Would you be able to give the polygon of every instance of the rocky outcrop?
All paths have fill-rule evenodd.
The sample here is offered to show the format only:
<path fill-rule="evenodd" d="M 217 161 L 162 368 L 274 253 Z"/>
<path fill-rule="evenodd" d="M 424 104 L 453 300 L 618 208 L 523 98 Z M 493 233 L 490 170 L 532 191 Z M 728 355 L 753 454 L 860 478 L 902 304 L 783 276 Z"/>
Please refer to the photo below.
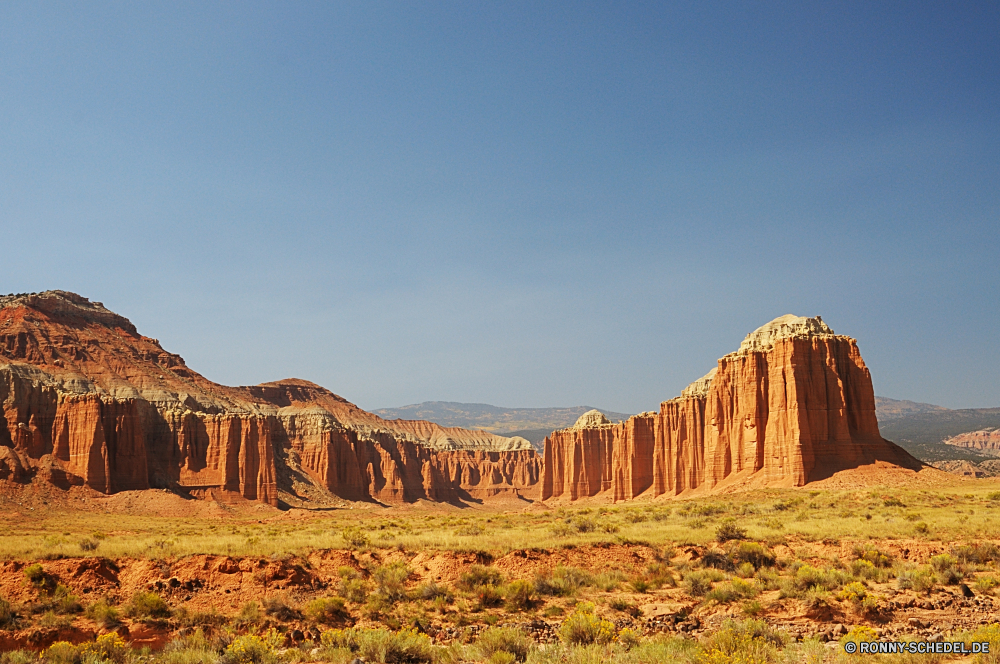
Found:
<path fill-rule="evenodd" d="M 799 486 L 829 476 L 838 471 L 881 461 L 916 469 L 921 463 L 879 435 L 872 382 L 853 338 L 837 335 L 819 318 L 802 318 L 788 315 L 779 318 L 748 335 L 737 351 L 720 359 L 714 370 L 685 389 L 680 397 L 661 404 L 659 413 L 643 413 L 616 425 L 594 419 L 554 433 L 545 442 L 545 462 L 541 498 L 575 498 L 602 495 L 614 500 L 627 500 L 641 494 L 676 495 L 695 490 L 713 490 L 743 482 L 759 486 Z"/>
<path fill-rule="evenodd" d="M 296 379 L 236 388 L 215 384 L 186 367 L 182 358 L 162 350 L 157 340 L 141 336 L 130 322 L 96 303 L 71 293 L 51 292 L 0 298 L 0 399 L 6 426 L 0 426 L 0 479 L 25 482 L 37 477 L 60 486 L 83 485 L 104 493 L 160 487 L 223 500 L 240 498 L 278 505 L 283 498 L 294 499 L 305 482 L 310 495 L 397 503 L 424 499 L 451 502 L 522 498 L 540 481 L 541 461 L 526 440 L 415 421 L 385 421 L 315 384 Z"/>
<path fill-rule="evenodd" d="M 974 450 L 992 456 L 1000 456 L 1000 429 L 993 428 L 979 430 L 963 433 L 947 438 L 942 441 L 947 444 L 966 449 Z"/>

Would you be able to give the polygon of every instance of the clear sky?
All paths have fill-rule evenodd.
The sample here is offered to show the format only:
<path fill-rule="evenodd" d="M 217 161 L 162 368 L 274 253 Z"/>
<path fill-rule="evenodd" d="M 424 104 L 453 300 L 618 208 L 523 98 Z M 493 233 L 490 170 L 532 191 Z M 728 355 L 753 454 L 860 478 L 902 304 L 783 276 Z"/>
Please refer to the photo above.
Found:
<path fill-rule="evenodd" d="M 857 338 L 880 395 L 961 407 L 1000 406 L 1000 11 L 998 2 L 782 2 L 216 3 L 0 3 L 0 292 L 68 289 L 107 304 L 212 380 L 242 385 L 293 376 L 316 381 L 368 409 L 434 399 L 524 407 L 589 404 L 627 413 L 653 408 L 707 371 L 751 330 L 781 314 L 820 315 L 837 331 Z"/>

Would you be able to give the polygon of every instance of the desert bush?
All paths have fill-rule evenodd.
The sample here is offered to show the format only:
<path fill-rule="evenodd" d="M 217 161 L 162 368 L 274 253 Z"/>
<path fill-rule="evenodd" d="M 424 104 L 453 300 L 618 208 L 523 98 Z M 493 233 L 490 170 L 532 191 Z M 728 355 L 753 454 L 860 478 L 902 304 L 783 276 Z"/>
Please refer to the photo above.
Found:
<path fill-rule="evenodd" d="M 687 573 L 684 578 L 684 589 L 693 597 L 704 597 L 712 588 L 713 581 L 718 581 L 724 578 L 722 574 L 715 570 L 700 570 Z"/>
<path fill-rule="evenodd" d="M 960 562 L 966 564 L 976 564 L 981 565 L 1000 560 L 1000 547 L 990 541 L 983 543 L 974 543 L 970 545 L 964 545 L 956 547 L 954 551 L 956 559 Z"/>
<path fill-rule="evenodd" d="M 287 598 L 280 596 L 274 596 L 270 597 L 265 597 L 262 602 L 265 615 L 282 622 L 286 622 L 299 619 L 303 616 L 300 611 L 289 604 Z"/>
<path fill-rule="evenodd" d="M 897 587 L 900 589 L 911 589 L 917 592 L 929 592 L 935 587 L 936 583 L 934 572 L 928 568 L 922 568 L 915 570 L 908 570 L 900 571 L 897 575 Z"/>
<path fill-rule="evenodd" d="M 855 581 L 848 584 L 842 588 L 838 594 L 839 599 L 850 602 L 856 611 L 863 615 L 872 615 L 878 612 L 878 602 L 877 597 L 870 593 L 867 588 L 863 583 Z"/>
<path fill-rule="evenodd" d="M 719 603 L 729 603 L 736 600 L 750 598 L 754 597 L 760 593 L 760 589 L 755 582 L 746 580 L 739 578 L 734 578 L 727 582 L 713 588 L 705 594 L 706 600 L 713 600 Z"/>
<path fill-rule="evenodd" d="M 592 585 L 593 577 L 590 573 L 580 569 L 571 567 L 558 566 L 548 574 L 536 576 L 534 582 L 536 590 L 540 595 L 559 596 L 573 596 L 580 588 Z"/>
<path fill-rule="evenodd" d="M 118 610 L 113 606 L 108 603 L 107 599 L 103 598 L 85 608 L 85 615 L 96 623 L 109 630 L 120 624 L 120 620 Z"/>
<path fill-rule="evenodd" d="M 799 591 L 813 590 L 828 591 L 835 590 L 849 580 L 843 571 L 830 568 L 821 570 L 810 565 L 803 565 L 797 569 L 794 577 L 790 580 L 793 587 Z"/>
<path fill-rule="evenodd" d="M 0 598 L 0 629 L 8 630 L 17 627 L 18 616 L 12 604 L 8 601 L 6 599 Z"/>
<path fill-rule="evenodd" d="M 340 595 L 350 602 L 361 603 L 367 599 L 369 590 L 367 582 L 363 579 L 358 571 L 348 566 L 344 566 L 340 568 L 338 573 L 340 578 L 339 590 Z"/>
<path fill-rule="evenodd" d="M 727 519 L 720 524 L 716 530 L 716 541 L 723 543 L 734 540 L 740 540 L 745 539 L 747 535 L 747 531 L 738 525 L 734 519 Z"/>
<path fill-rule="evenodd" d="M 485 533 L 485 529 L 483 525 L 478 523 L 469 523 L 458 528 L 453 532 L 457 536 L 464 536 L 473 537 L 482 535 Z"/>
<path fill-rule="evenodd" d="M 337 597 L 324 597 L 312 600 L 305 605 L 304 612 L 306 617 L 315 622 L 323 624 L 331 624 L 346 617 L 347 613 L 345 609 L 345 604 L 344 599 Z"/>
<path fill-rule="evenodd" d="M 858 559 L 851 561 L 849 568 L 852 574 L 857 577 L 864 579 L 875 579 L 879 576 L 877 568 L 869 561 L 864 559 Z"/>
<path fill-rule="evenodd" d="M 383 610 L 407 599 L 405 583 L 411 573 L 408 567 L 402 562 L 395 562 L 376 568 L 371 576 L 377 588 L 368 596 L 368 605 L 375 610 Z"/>
<path fill-rule="evenodd" d="M 439 598 L 444 598 L 448 603 L 452 598 L 452 594 L 447 587 L 432 580 L 417 587 L 414 592 L 414 596 L 419 599 L 430 600 L 435 600 Z"/>
<path fill-rule="evenodd" d="M 708 549 L 702 556 L 699 561 L 702 567 L 719 569 L 725 571 L 731 571 L 734 569 L 733 562 L 728 555 L 722 551 L 714 549 Z"/>
<path fill-rule="evenodd" d="M 497 627 L 492 627 L 484 630 L 477 639 L 476 646 L 484 658 L 493 658 L 496 653 L 507 653 L 513 656 L 513 661 L 521 662 L 525 661 L 531 649 L 533 641 L 526 633 L 519 629 L 510 627 L 503 628 Z"/>
<path fill-rule="evenodd" d="M 80 664 L 82 656 L 79 648 L 75 645 L 66 641 L 57 641 L 43 651 L 41 655 L 42 661 L 46 664 Z"/>
<path fill-rule="evenodd" d="M 856 560 L 864 560 L 870 562 L 874 567 L 881 568 L 889 568 L 892 564 L 892 556 L 882 551 L 870 544 L 863 545 L 859 544 L 853 548 L 853 555 Z"/>
<path fill-rule="evenodd" d="M 948 554 L 940 554 L 929 559 L 930 566 L 937 572 L 943 572 L 948 568 L 956 565 L 958 561 Z"/>
<path fill-rule="evenodd" d="M 218 664 L 220 658 L 218 651 L 205 637 L 203 631 L 199 630 L 193 634 L 183 637 L 175 638 L 166 645 L 158 658 L 159 664 Z"/>
<path fill-rule="evenodd" d="M 342 538 L 349 548 L 360 549 L 370 546 L 370 539 L 367 533 L 359 527 L 349 527 L 344 529 L 340 532 Z"/>
<path fill-rule="evenodd" d="M 991 624 L 982 626 L 970 634 L 965 634 L 964 641 L 968 642 L 985 642 L 989 643 L 989 653 L 977 655 L 975 660 L 973 660 L 974 664 L 997 664 L 1000 660 L 1000 624 L 995 622 Z"/>
<path fill-rule="evenodd" d="M 41 593 L 52 593 L 58 585 L 55 577 L 45 571 L 38 562 L 28 566 L 24 570 L 24 574 L 29 583 Z"/>
<path fill-rule="evenodd" d="M 608 592 L 616 590 L 624 579 L 624 575 L 616 571 L 610 572 L 603 572 L 593 576 L 593 585 L 603 591 Z"/>
<path fill-rule="evenodd" d="M 434 659 L 430 638 L 413 630 L 404 630 L 396 632 L 385 629 L 369 629 L 351 628 L 349 629 L 324 631 L 321 635 L 321 644 L 326 648 L 342 648 L 357 654 L 365 661 L 383 663 L 395 663 L 410 662 L 415 663 L 430 662 Z"/>
<path fill-rule="evenodd" d="M 80 649 L 82 658 L 89 661 L 93 659 L 103 663 L 124 664 L 128 657 L 130 649 L 122 637 L 113 631 L 99 636 L 92 642 L 84 644 Z"/>
<path fill-rule="evenodd" d="M 732 561 L 733 565 L 738 566 L 742 564 L 749 563 L 756 569 L 763 567 L 770 567 L 774 566 L 776 559 L 775 555 L 760 543 L 744 541 L 739 541 L 730 547 L 728 555 Z"/>
<path fill-rule="evenodd" d="M 88 538 L 84 538 L 79 542 L 79 546 L 82 551 L 87 552 L 91 552 L 96 550 L 99 546 L 99 542 L 96 540 Z"/>
<path fill-rule="evenodd" d="M 994 588 L 1000 583 L 995 576 L 987 575 L 977 577 L 974 586 L 978 592 L 984 594 L 991 593 Z"/>
<path fill-rule="evenodd" d="M 782 634 L 770 628 L 762 619 L 749 619 L 743 622 L 727 621 L 722 628 L 706 640 L 701 656 L 698 661 L 702 664 L 761 663 L 776 661 L 779 650 L 788 641 Z"/>
<path fill-rule="evenodd" d="M 748 562 L 739 565 L 736 570 L 736 574 L 742 578 L 751 578 L 756 574 L 756 570 L 752 564 Z"/>
<path fill-rule="evenodd" d="M 225 664 L 267 664 L 277 660 L 276 650 L 284 644 L 284 637 L 276 629 L 272 628 L 260 635 L 254 635 L 250 634 L 236 637 L 225 650 L 222 659 Z"/>
<path fill-rule="evenodd" d="M 126 614 L 130 617 L 142 619 L 152 619 L 169 618 L 171 614 L 170 608 L 160 596 L 152 592 L 139 591 L 134 594 L 125 610 Z"/>
<path fill-rule="evenodd" d="M 256 601 L 252 601 L 244 604 L 235 618 L 233 622 L 238 627 L 246 628 L 252 625 L 258 625 L 262 623 L 264 618 L 260 605 Z"/>
<path fill-rule="evenodd" d="M 560 636 L 564 643 L 575 645 L 606 644 L 614 640 L 616 633 L 614 625 L 609 621 L 602 619 L 596 615 L 594 604 L 589 602 L 580 602 L 575 608 L 573 613 L 563 621 L 560 631 Z"/>
<path fill-rule="evenodd" d="M 640 594 L 645 593 L 649 590 L 650 586 L 649 582 L 642 578 L 635 578 L 630 581 L 629 584 L 633 591 Z"/>
<path fill-rule="evenodd" d="M 465 572 L 461 576 L 457 584 L 460 589 L 468 591 L 473 591 L 478 587 L 490 585 L 493 586 L 501 586 L 505 582 L 502 573 L 494 567 L 484 565 L 474 564 Z"/>
<path fill-rule="evenodd" d="M 506 591 L 506 606 L 509 611 L 523 611 L 531 608 L 537 600 L 537 593 L 533 584 L 525 580 L 516 580 L 507 585 Z"/>
<path fill-rule="evenodd" d="M 39 661 L 37 654 L 26 650 L 12 650 L 0 653 L 0 664 L 34 664 Z"/>
<path fill-rule="evenodd" d="M 487 608 L 499 606 L 504 603 L 502 588 L 494 585 L 484 585 L 478 587 L 474 592 L 476 599 L 476 609 L 481 610 Z"/>

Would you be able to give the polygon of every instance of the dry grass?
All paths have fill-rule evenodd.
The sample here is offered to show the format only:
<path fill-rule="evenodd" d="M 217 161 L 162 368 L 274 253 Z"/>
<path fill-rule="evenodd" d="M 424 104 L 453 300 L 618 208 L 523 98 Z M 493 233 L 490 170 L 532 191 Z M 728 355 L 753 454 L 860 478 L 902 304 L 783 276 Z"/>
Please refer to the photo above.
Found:
<path fill-rule="evenodd" d="M 656 500 L 614 505 L 585 505 L 507 512 L 478 508 L 460 511 L 439 507 L 375 508 L 308 513 L 294 520 L 277 510 L 235 515 L 229 518 L 171 518 L 82 512 L 39 511 L 29 516 L 8 511 L 1 517 L 0 558 L 35 560 L 63 556 L 159 558 L 201 553 L 253 556 L 300 554 L 319 549 L 371 547 L 377 549 L 488 551 L 500 554 L 524 548 L 557 548 L 598 543 L 637 542 L 658 546 L 680 543 L 706 544 L 717 539 L 719 531 L 736 518 L 750 540 L 770 541 L 786 537 L 798 540 L 911 538 L 947 542 L 959 540 L 1000 538 L 995 483 L 984 481 L 936 490 L 875 489 L 860 491 L 771 491 L 687 500 Z M 349 536 L 361 530 L 367 534 L 367 543 Z"/>

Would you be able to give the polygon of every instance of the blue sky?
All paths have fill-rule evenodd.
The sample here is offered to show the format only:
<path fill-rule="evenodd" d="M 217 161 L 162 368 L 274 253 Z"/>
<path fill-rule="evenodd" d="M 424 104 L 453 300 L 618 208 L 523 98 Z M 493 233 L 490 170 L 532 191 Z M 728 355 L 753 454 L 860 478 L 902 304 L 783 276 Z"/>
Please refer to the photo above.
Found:
<path fill-rule="evenodd" d="M 0 292 L 68 289 L 104 302 L 212 380 L 243 385 L 292 376 L 313 380 L 370 409 L 443 399 L 513 406 L 594 405 L 627 413 L 655 408 L 736 348 L 746 333 L 780 314 L 821 315 L 837 332 L 856 336 L 880 394 L 959 407 L 1000 406 L 1000 311 L 1000 7 L 995 3 L 480 3 L 24 3 L 0 4 L 0 223 L 4 240 Z"/>

